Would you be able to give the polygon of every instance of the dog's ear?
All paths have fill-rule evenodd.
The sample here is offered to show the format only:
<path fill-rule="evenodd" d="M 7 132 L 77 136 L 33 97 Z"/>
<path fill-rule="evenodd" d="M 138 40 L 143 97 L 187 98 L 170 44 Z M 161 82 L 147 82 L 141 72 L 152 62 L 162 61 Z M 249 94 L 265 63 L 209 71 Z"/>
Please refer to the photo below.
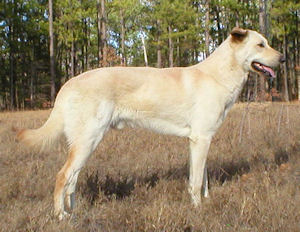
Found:
<path fill-rule="evenodd" d="M 234 42 L 240 42 L 244 40 L 244 39 L 247 35 L 248 31 L 244 29 L 238 27 L 234 27 L 231 32 L 232 40 Z"/>

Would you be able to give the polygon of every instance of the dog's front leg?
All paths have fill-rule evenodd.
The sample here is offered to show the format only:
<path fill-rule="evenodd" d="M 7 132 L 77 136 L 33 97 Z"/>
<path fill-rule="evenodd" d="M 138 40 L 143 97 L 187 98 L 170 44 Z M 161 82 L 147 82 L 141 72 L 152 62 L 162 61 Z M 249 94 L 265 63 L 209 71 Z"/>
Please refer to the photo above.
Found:
<path fill-rule="evenodd" d="M 207 155 L 209 148 L 211 140 L 211 137 L 201 136 L 192 137 L 194 138 L 190 138 L 190 167 L 189 186 L 189 190 L 194 205 L 197 206 L 201 203 L 201 188 L 204 181 L 204 196 L 206 197 L 208 196 L 207 179 L 207 173 L 205 173 L 206 169 L 206 163 Z"/>

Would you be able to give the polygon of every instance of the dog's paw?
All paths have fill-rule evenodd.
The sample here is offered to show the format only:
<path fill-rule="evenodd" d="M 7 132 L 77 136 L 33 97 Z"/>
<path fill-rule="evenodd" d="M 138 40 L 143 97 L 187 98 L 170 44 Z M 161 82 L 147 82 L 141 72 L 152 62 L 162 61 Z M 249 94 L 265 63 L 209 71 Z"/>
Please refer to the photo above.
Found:
<path fill-rule="evenodd" d="M 189 188 L 189 192 L 191 197 L 192 202 L 195 208 L 196 207 L 197 207 L 201 205 L 201 191 L 198 190 L 198 191 L 193 188 Z"/>
<path fill-rule="evenodd" d="M 70 218 L 71 215 L 65 211 L 62 212 L 58 214 L 58 218 L 60 221 L 66 219 L 66 218 Z"/>

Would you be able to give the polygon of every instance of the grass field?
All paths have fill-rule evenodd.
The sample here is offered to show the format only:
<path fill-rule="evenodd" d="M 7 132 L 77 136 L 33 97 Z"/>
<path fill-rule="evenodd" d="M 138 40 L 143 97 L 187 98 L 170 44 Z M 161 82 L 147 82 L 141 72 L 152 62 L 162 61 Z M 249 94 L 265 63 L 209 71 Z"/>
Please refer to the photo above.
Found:
<path fill-rule="evenodd" d="M 194 208 L 191 203 L 187 189 L 188 177 L 188 139 L 160 135 L 140 129 L 111 130 L 91 157 L 79 176 L 77 188 L 77 204 L 72 219 L 59 222 L 53 215 L 53 194 L 56 175 L 66 159 L 67 148 L 62 138 L 57 146 L 49 151 L 39 153 L 30 151 L 15 141 L 15 133 L 11 128 L 35 128 L 41 125 L 49 115 L 49 111 L 6 112 L 0 113 L 0 231 L 150 231 L 211 231 L 215 232 L 222 231 L 300 231 L 300 104 L 261 104 L 253 103 L 247 108 L 245 104 L 237 104 L 231 112 L 213 140 L 209 154 L 208 165 L 210 188 L 210 199 L 204 199 L 200 208 Z"/>

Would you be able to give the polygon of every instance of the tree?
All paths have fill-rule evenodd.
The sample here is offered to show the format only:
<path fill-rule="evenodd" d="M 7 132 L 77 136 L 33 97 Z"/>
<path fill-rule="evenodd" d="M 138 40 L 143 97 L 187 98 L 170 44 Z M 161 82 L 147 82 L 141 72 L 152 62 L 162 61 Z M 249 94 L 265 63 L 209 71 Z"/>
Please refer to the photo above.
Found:
<path fill-rule="evenodd" d="M 51 103 L 52 107 L 54 105 L 55 95 L 55 62 L 54 51 L 54 47 L 53 28 L 53 4 L 52 0 L 49 0 L 49 33 L 50 43 L 49 47 L 50 59 L 50 66 L 51 84 Z"/>
<path fill-rule="evenodd" d="M 260 0 L 259 3 L 259 23 L 260 33 L 266 36 L 267 34 L 267 27 L 266 23 L 267 21 L 266 12 L 267 0 Z M 259 77 L 260 89 L 260 95 L 259 99 L 262 101 L 266 100 L 265 99 L 265 96 L 266 92 L 265 87 L 266 83 L 265 82 L 265 78 L 262 76 Z"/>
<path fill-rule="evenodd" d="M 107 17 L 105 5 L 105 0 L 101 0 L 101 14 L 102 18 L 101 23 L 101 32 L 102 50 L 102 66 L 104 66 L 104 67 L 108 65 L 107 62 L 107 33 L 106 29 Z"/>
<path fill-rule="evenodd" d="M 278 83 L 279 87 L 279 90 L 282 90 L 284 100 L 287 101 L 296 94 L 297 85 L 296 84 L 295 66 L 297 66 L 297 59 L 299 62 L 299 46 L 297 46 L 298 42 L 299 24 L 299 13 L 300 5 L 299 1 L 295 0 L 282 1 L 276 0 L 273 3 L 271 14 L 272 32 L 277 41 L 276 41 L 280 48 L 282 48 L 282 52 L 286 58 L 286 62 L 282 66 L 283 71 L 282 80 L 279 79 Z M 293 70 L 293 74 L 292 76 L 289 70 Z"/>
<path fill-rule="evenodd" d="M 114 32 L 110 34 L 110 40 L 112 40 L 118 45 L 114 47 L 120 56 L 121 65 L 127 65 L 128 55 L 128 49 L 131 49 L 125 44 L 130 40 L 129 37 L 133 36 L 137 39 L 136 35 L 132 35 L 134 30 L 138 33 L 144 29 L 145 22 L 143 20 L 144 13 L 145 8 L 139 0 L 115 0 L 111 2 L 106 6 L 110 9 L 110 13 L 108 19 L 109 28 Z"/>
<path fill-rule="evenodd" d="M 161 68 L 162 66 L 162 47 L 161 42 L 162 44 L 161 39 L 161 26 L 160 19 L 157 19 L 157 24 L 156 22 L 157 30 L 157 68 Z"/>
<path fill-rule="evenodd" d="M 102 21 L 101 23 L 102 18 L 102 14 L 100 0 L 97 0 L 97 31 L 98 51 L 97 56 L 98 54 L 98 67 L 99 67 L 101 63 L 102 53 L 102 42 L 101 38 L 102 28 L 101 30 Z"/>
<path fill-rule="evenodd" d="M 209 29 L 210 21 L 210 16 L 209 12 L 210 10 L 210 5 L 209 7 L 210 0 L 206 0 L 205 3 L 205 11 L 206 9 L 205 16 L 205 53 L 206 57 L 208 57 L 210 53 L 209 51 L 210 37 L 209 33 L 210 27 Z"/>

